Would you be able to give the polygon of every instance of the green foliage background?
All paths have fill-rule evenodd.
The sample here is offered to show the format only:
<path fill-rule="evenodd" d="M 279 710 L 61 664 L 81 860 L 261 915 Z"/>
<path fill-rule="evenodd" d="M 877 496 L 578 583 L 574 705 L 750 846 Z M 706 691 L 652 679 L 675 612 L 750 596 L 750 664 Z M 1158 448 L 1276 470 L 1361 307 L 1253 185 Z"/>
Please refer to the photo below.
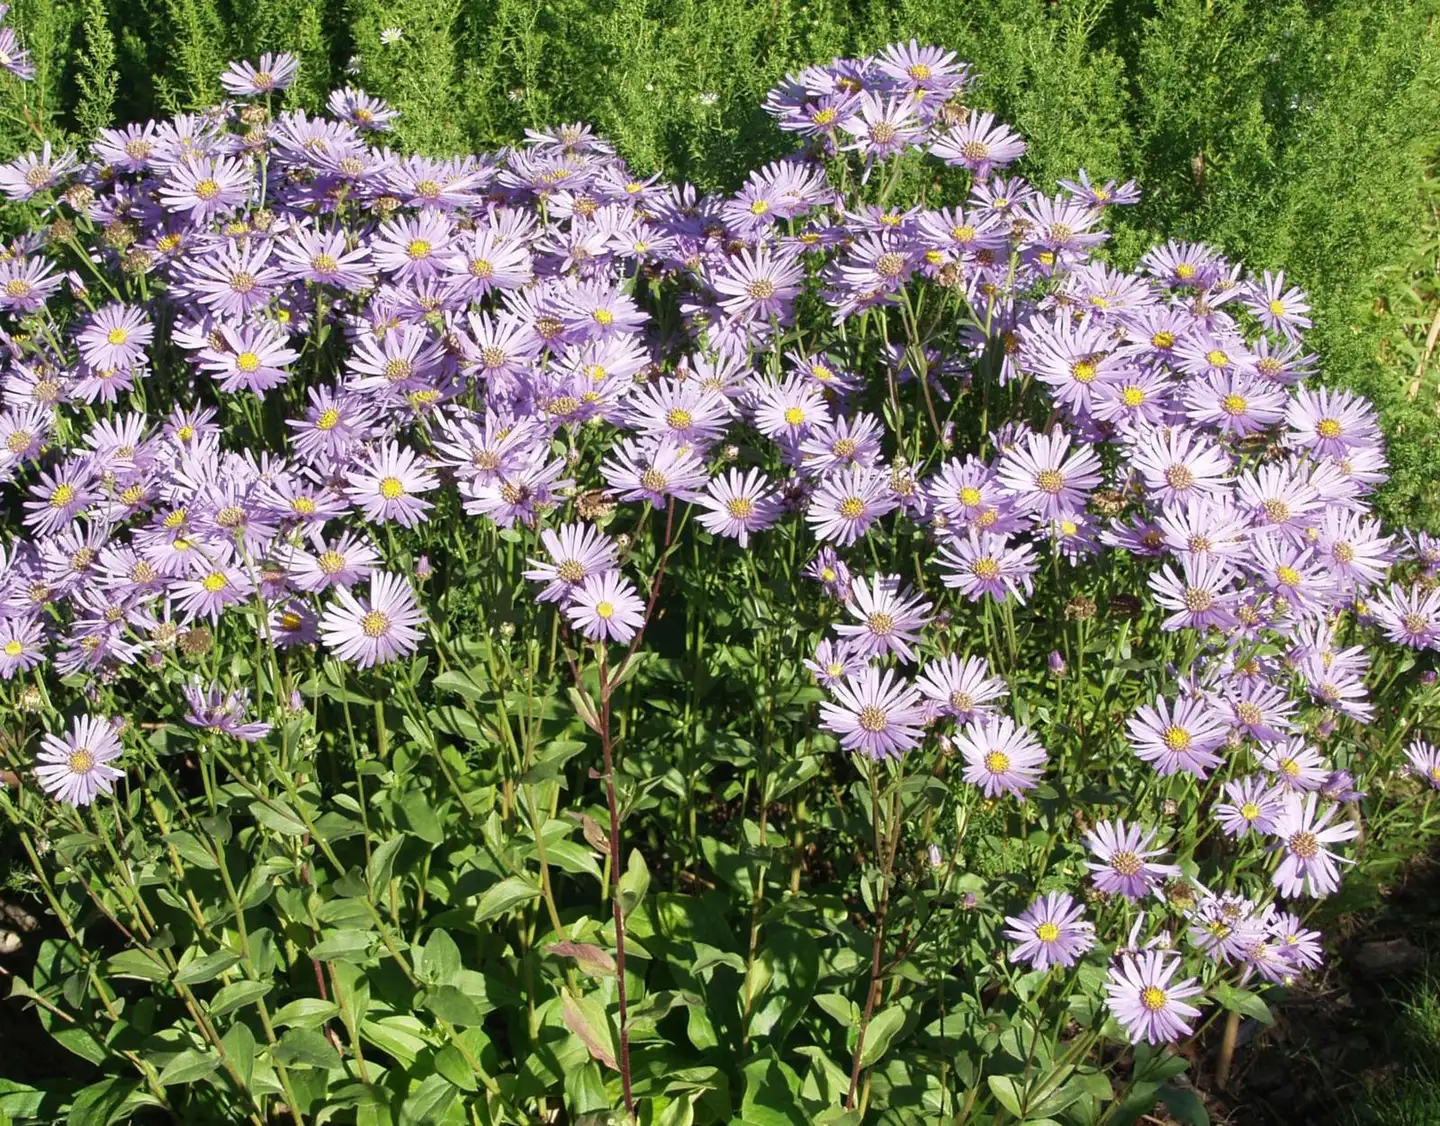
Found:
<path fill-rule="evenodd" d="M 786 71 L 903 37 L 944 44 L 974 64 L 980 78 L 976 97 L 1015 125 L 1032 144 L 1024 172 L 1043 186 L 1084 166 L 1094 175 L 1139 178 L 1145 202 L 1118 217 L 1114 254 L 1127 263 L 1156 238 L 1181 237 L 1210 241 L 1256 268 L 1282 268 L 1313 295 L 1316 327 L 1311 337 L 1329 379 L 1368 394 L 1381 410 L 1395 472 L 1381 508 L 1391 520 L 1432 527 L 1440 523 L 1440 430 L 1429 328 L 1440 321 L 1434 286 L 1436 227 L 1427 173 L 1440 149 L 1440 117 L 1435 112 L 1440 53 L 1434 21 L 1440 0 L 694 0 L 18 0 L 12 15 L 41 71 L 30 93 L 40 129 L 87 134 L 100 125 L 203 106 L 219 97 L 218 75 L 226 59 L 282 49 L 298 52 L 304 68 L 291 100 L 315 110 L 331 87 L 351 80 L 403 109 L 397 140 L 405 148 L 444 153 L 514 141 L 529 126 L 583 118 L 599 127 L 637 168 L 689 179 L 707 189 L 735 187 L 749 169 L 789 147 L 760 108 L 764 94 Z M 0 149 L 8 155 L 34 141 L 13 114 L 0 125 Z M 387 46 L 380 32 L 393 26 L 403 36 Z"/>

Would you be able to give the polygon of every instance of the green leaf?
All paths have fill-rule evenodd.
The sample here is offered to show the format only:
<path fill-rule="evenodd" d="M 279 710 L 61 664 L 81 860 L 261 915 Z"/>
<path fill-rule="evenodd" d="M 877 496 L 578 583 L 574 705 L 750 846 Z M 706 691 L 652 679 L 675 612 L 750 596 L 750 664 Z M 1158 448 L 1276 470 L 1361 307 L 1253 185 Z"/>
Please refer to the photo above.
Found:
<path fill-rule="evenodd" d="M 631 848 L 626 870 L 619 880 L 619 893 L 623 916 L 628 917 L 645 897 L 650 884 L 650 873 L 647 865 L 639 850 Z"/>
<path fill-rule="evenodd" d="M 295 836 L 304 836 L 308 830 L 302 819 L 288 805 L 272 798 L 268 803 L 260 801 L 252 802 L 249 807 L 250 813 L 258 823 L 282 835 Z"/>
<path fill-rule="evenodd" d="M 598 945 L 572 942 L 558 942 L 547 948 L 546 953 L 552 956 L 574 958 L 582 971 L 594 977 L 614 976 L 617 970 L 615 959 L 605 950 Z"/>
<path fill-rule="evenodd" d="M 433 1074 L 426 1078 L 401 1106 L 399 1117 L 399 1126 L 429 1126 L 440 1121 L 459 1092 L 443 1075 Z"/>
<path fill-rule="evenodd" d="M 352 929 L 343 929 L 329 932 L 326 938 L 308 951 L 310 957 L 322 961 L 362 961 L 368 957 L 369 950 L 376 937 L 375 932 Z"/>
<path fill-rule="evenodd" d="M 109 1077 L 86 1087 L 76 1094 L 65 1126 L 105 1126 L 113 1112 L 122 1104 L 138 1085 L 136 1080 L 126 1077 Z"/>
<path fill-rule="evenodd" d="M 210 981 L 237 964 L 240 960 L 239 956 L 229 951 L 222 950 L 203 955 L 183 966 L 174 974 L 175 984 L 192 985 Z"/>
<path fill-rule="evenodd" d="M 865 1041 L 861 1055 L 861 1068 L 871 1066 L 885 1054 L 894 1038 L 905 1024 L 905 1012 L 897 1005 L 891 1005 L 874 1014 L 866 1031 Z"/>
<path fill-rule="evenodd" d="M 339 1054 L 326 1036 L 317 1030 L 304 1028 L 291 1028 L 281 1038 L 278 1044 L 270 1049 L 271 1056 L 276 1062 L 287 1065 L 309 1066 L 330 1070 L 337 1070 L 342 1066 Z"/>
<path fill-rule="evenodd" d="M 1022 1091 L 1013 1076 L 991 1075 L 986 1077 L 987 1084 L 992 1094 L 1006 1111 L 1018 1118 L 1023 1118 L 1022 1101 Z"/>
<path fill-rule="evenodd" d="M 471 998 L 455 985 L 442 985 L 427 992 L 424 1001 L 424 1006 L 439 1017 L 459 1026 L 476 1026 L 482 1023 L 484 1014 Z"/>
<path fill-rule="evenodd" d="M 338 1015 L 338 1006 L 333 1002 L 316 998 L 300 998 L 286 1004 L 272 1014 L 272 1023 L 277 1026 L 292 1026 L 304 1028 L 315 1028 Z"/>
<path fill-rule="evenodd" d="M 476 922 L 484 922 L 510 912 L 540 897 L 540 888 L 522 877 L 514 876 L 505 879 L 490 888 L 482 895 L 476 910 Z"/>
<path fill-rule="evenodd" d="M 437 928 L 430 933 L 423 948 L 425 973 L 430 980 L 438 984 L 454 984 L 456 976 L 463 967 L 462 956 L 456 943 L 445 930 Z"/>
<path fill-rule="evenodd" d="M 185 1049 L 174 1056 L 167 1062 L 159 1074 L 158 1080 L 161 1086 L 188 1084 L 209 1075 L 220 1066 L 220 1056 L 212 1051 L 201 1051 L 193 1049 Z"/>
<path fill-rule="evenodd" d="M 209 1015 L 213 1017 L 219 1017 L 259 1000 L 271 991 L 273 982 L 242 980 L 223 987 L 213 997 L 208 1007 Z"/>
<path fill-rule="evenodd" d="M 1247 990 L 1239 989 L 1224 981 L 1215 983 L 1211 990 L 1212 997 L 1224 1008 L 1256 1020 L 1268 1027 L 1274 1025 L 1274 1018 L 1265 1002 L 1256 994 Z"/>
<path fill-rule="evenodd" d="M 227 1056 L 232 1062 L 244 1083 L 248 1086 L 253 1076 L 257 1046 L 255 1038 L 249 1027 L 242 1021 L 236 1020 L 220 1041 Z"/>
<path fill-rule="evenodd" d="M 191 833 L 182 830 L 165 834 L 163 838 L 186 861 L 204 870 L 217 870 L 219 865 L 208 849 Z"/>
<path fill-rule="evenodd" d="M 434 688 L 440 692 L 457 694 L 468 701 L 484 703 L 486 697 L 486 690 L 468 674 L 459 670 L 448 670 L 435 677 L 431 682 Z"/>
<path fill-rule="evenodd" d="M 367 868 L 367 883 L 373 900 L 379 900 L 384 893 L 391 879 L 397 854 L 406 841 L 402 835 L 396 835 L 383 842 L 372 851 Z"/>
<path fill-rule="evenodd" d="M 159 958 L 147 951 L 137 948 L 131 948 L 118 953 L 105 961 L 107 972 L 113 976 L 134 978 L 154 982 L 168 981 L 169 977 L 169 970 Z"/>
<path fill-rule="evenodd" d="M 445 832 L 428 796 L 421 791 L 411 791 L 401 802 L 399 808 L 401 827 L 420 839 L 432 845 L 442 844 L 445 840 Z"/>
<path fill-rule="evenodd" d="M 1172 1116 L 1187 1126 L 1210 1126 L 1210 1118 L 1203 1102 L 1192 1088 L 1179 1088 L 1168 1085 L 1160 1090 L 1159 1096 Z"/>
<path fill-rule="evenodd" d="M 564 1024 L 585 1046 L 592 1058 L 613 1070 L 618 1070 L 615 1035 L 604 1008 L 592 997 L 577 997 L 567 990 L 563 993 L 562 1012 Z"/>

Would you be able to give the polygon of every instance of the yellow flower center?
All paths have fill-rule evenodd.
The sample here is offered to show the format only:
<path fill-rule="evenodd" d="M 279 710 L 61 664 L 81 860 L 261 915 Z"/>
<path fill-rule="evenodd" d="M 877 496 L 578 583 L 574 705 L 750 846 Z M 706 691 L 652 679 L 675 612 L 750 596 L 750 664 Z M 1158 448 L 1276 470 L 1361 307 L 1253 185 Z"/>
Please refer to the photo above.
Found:
<path fill-rule="evenodd" d="M 49 505 L 53 508 L 62 508 L 72 503 L 76 495 L 75 489 L 70 484 L 60 484 L 52 493 Z"/>
<path fill-rule="evenodd" d="M 323 431 L 328 431 L 334 428 L 340 421 L 340 412 L 333 408 L 327 408 L 320 414 L 315 423 L 316 429 Z"/>
<path fill-rule="evenodd" d="M 1339 438 L 1342 433 L 1342 426 L 1337 420 L 1330 418 L 1324 418 L 1316 426 L 1316 433 L 1323 439 L 1331 440 Z"/>
<path fill-rule="evenodd" d="M 802 408 L 795 406 L 787 408 L 784 412 L 783 417 L 787 425 L 792 426 L 800 426 L 805 420 L 805 414 Z"/>
<path fill-rule="evenodd" d="M 205 591 L 212 593 L 218 593 L 227 587 L 228 581 L 224 574 L 217 572 L 213 572 L 205 576 L 202 581 L 202 585 Z"/>
<path fill-rule="evenodd" d="M 428 257 L 431 252 L 431 245 L 427 240 L 421 239 L 414 239 L 409 242 L 406 248 L 407 255 L 413 260 L 422 259 Z"/>
<path fill-rule="evenodd" d="M 1261 813 L 1260 805 L 1252 801 L 1243 803 L 1239 810 L 1241 817 L 1248 821 L 1253 821 L 1259 817 Z"/>
<path fill-rule="evenodd" d="M 744 520 L 750 518 L 754 512 L 754 503 L 747 497 L 736 497 L 726 502 L 726 510 L 731 517 L 738 520 Z"/>
<path fill-rule="evenodd" d="M 614 604 L 608 601 L 601 601 L 596 604 L 595 611 L 596 615 L 601 619 L 608 620 L 613 617 L 615 610 Z"/>
<path fill-rule="evenodd" d="M 1206 360 L 1209 365 L 1215 367 L 1221 367 L 1226 366 L 1229 362 L 1228 356 L 1225 352 L 1218 349 L 1214 349 L 1206 352 Z"/>
<path fill-rule="evenodd" d="M 124 344 L 128 340 L 129 334 L 125 328 L 116 326 L 109 331 L 106 338 L 108 343 L 116 346 Z"/>
<path fill-rule="evenodd" d="M 380 483 L 379 490 L 382 497 L 388 500 L 397 499 L 405 495 L 405 490 L 401 481 L 394 477 L 386 477 Z"/>
<path fill-rule="evenodd" d="M 88 774 L 96 765 L 95 757 L 89 749 L 81 747 L 73 750 L 68 759 L 68 766 L 71 772 L 78 775 Z"/>
<path fill-rule="evenodd" d="M 1141 1003 L 1145 1009 L 1151 1012 L 1156 1012 L 1164 1008 L 1167 1002 L 1166 994 L 1161 988 L 1152 985 L 1144 988 L 1140 995 Z"/>
<path fill-rule="evenodd" d="M 1052 922 L 1047 921 L 1042 923 L 1036 928 L 1035 935 L 1041 941 L 1047 943 L 1051 943 L 1057 940 L 1060 935 L 1060 930 L 1058 926 Z"/>
<path fill-rule="evenodd" d="M 994 774 L 1002 774 L 1010 769 L 1010 760 L 1009 756 L 999 751 L 993 751 L 984 756 L 984 766 L 987 771 Z"/>
<path fill-rule="evenodd" d="M 1131 385 L 1124 388 L 1121 398 L 1125 406 L 1133 408 L 1137 407 L 1143 404 L 1145 400 L 1145 391 L 1140 387 Z"/>
<path fill-rule="evenodd" d="M 210 201 L 219 195 L 221 189 L 219 183 L 210 177 L 197 182 L 194 188 L 194 195 L 202 201 Z"/>
<path fill-rule="evenodd" d="M 858 719 L 859 725 L 864 731 L 874 734 L 884 731 L 888 725 L 887 714 L 881 709 L 872 705 L 864 707 L 860 711 Z"/>
<path fill-rule="evenodd" d="M 9 640 L 4 647 L 4 651 L 7 656 L 16 657 L 22 654 L 24 650 L 23 643 L 18 640 Z"/>
<path fill-rule="evenodd" d="M 851 496 L 843 499 L 838 507 L 839 515 L 848 520 L 855 520 L 864 515 L 866 508 L 864 501 L 860 497 Z"/>
<path fill-rule="evenodd" d="M 361 630 L 365 637 L 372 638 L 380 638 L 388 632 L 390 627 L 390 622 L 387 616 L 381 612 L 374 610 L 365 614 L 361 621 Z"/>
<path fill-rule="evenodd" d="M 1162 735 L 1162 741 L 1167 748 L 1175 752 L 1181 752 L 1188 748 L 1191 742 L 1191 735 L 1184 729 L 1177 726 L 1169 726 Z"/>

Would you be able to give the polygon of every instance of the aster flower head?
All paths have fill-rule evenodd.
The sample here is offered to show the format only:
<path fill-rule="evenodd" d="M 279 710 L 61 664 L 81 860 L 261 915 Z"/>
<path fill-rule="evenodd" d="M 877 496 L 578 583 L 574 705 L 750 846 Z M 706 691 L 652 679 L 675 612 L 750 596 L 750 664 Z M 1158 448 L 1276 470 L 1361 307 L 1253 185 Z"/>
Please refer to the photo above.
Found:
<path fill-rule="evenodd" d="M 1025 153 L 1027 147 L 1026 142 L 1002 123 L 997 123 L 993 113 L 983 112 L 971 115 L 965 123 L 951 128 L 930 146 L 930 153 L 950 165 L 968 168 L 977 179 L 987 179 L 993 169 L 1006 167 Z"/>
<path fill-rule="evenodd" d="M 1068 893 L 1053 891 L 1035 899 L 1020 916 L 1006 917 L 1006 937 L 1016 944 L 1009 954 L 1010 962 L 1027 962 L 1032 970 L 1044 972 L 1054 966 L 1069 968 L 1094 946 L 1096 941 L 1093 925 L 1084 919 L 1085 910 Z"/>
<path fill-rule="evenodd" d="M 565 612 L 572 625 L 590 640 L 626 643 L 632 640 L 645 621 L 645 604 L 637 594 L 633 583 L 616 569 L 587 577 L 573 592 Z"/>
<path fill-rule="evenodd" d="M 852 582 L 847 609 L 857 622 L 836 625 L 836 632 L 847 639 L 865 656 L 871 657 L 893 652 L 903 661 L 914 661 L 915 655 L 912 646 L 918 639 L 932 608 L 932 603 L 902 586 L 900 576 L 876 574 L 867 582 L 863 580 Z"/>
<path fill-rule="evenodd" d="M 1001 603 L 1012 597 L 1023 603 L 1033 590 L 1033 575 L 1038 569 L 1034 548 L 1028 544 L 1010 544 L 1004 536 L 987 534 L 971 528 L 965 536 L 942 546 L 938 560 L 943 585 L 962 592 L 972 602 L 987 596 Z"/>
<path fill-rule="evenodd" d="M 983 720 L 995 714 L 998 701 L 1008 695 L 1008 689 L 1001 678 L 990 675 L 988 664 L 983 657 L 950 655 L 923 665 L 915 684 L 924 697 L 935 704 L 941 714 L 952 716 L 960 723 Z"/>
<path fill-rule="evenodd" d="M 1417 739 L 1411 742 L 1405 751 L 1409 771 L 1435 789 L 1440 791 L 1440 748 L 1426 741 Z"/>
<path fill-rule="evenodd" d="M 826 638 L 818 644 L 813 657 L 804 659 L 804 664 L 811 672 L 822 687 L 831 688 L 862 672 L 867 666 L 867 660 L 847 642 Z"/>
<path fill-rule="evenodd" d="M 1329 775 L 1330 770 L 1317 749 L 1308 743 L 1303 736 L 1295 736 L 1282 743 L 1266 749 L 1260 756 L 1261 766 L 1273 775 L 1277 783 L 1287 791 L 1309 791 L 1318 790 Z"/>
<path fill-rule="evenodd" d="M 1182 696 L 1171 704 L 1161 697 L 1152 705 L 1142 705 L 1128 722 L 1128 729 L 1132 747 L 1139 758 L 1151 764 L 1161 776 L 1183 771 L 1205 779 L 1210 768 L 1220 765 L 1223 760 L 1213 752 L 1225 742 L 1228 732 L 1226 726 L 1206 702 L 1198 698 Z"/>
<path fill-rule="evenodd" d="M 99 368 L 126 367 L 145 362 L 145 348 L 153 340 L 154 328 L 142 309 L 124 304 L 109 304 L 97 311 L 76 338 L 81 354 L 90 365 Z"/>
<path fill-rule="evenodd" d="M 115 782 L 125 773 L 109 764 L 121 756 L 122 748 L 114 721 L 107 717 L 77 716 L 72 721 L 69 731 L 62 737 L 46 733 L 42 737 L 35 773 L 41 787 L 50 796 L 73 806 L 90 805 L 98 794 L 110 794 Z"/>
<path fill-rule="evenodd" d="M 1192 1028 L 1187 1021 L 1199 1016 L 1200 1010 L 1188 1002 L 1204 993 L 1203 987 L 1193 978 L 1175 980 L 1183 962 L 1172 952 L 1155 949 L 1135 954 L 1124 954 L 1112 965 L 1106 985 L 1107 1007 L 1134 1043 L 1145 1042 L 1155 1045 L 1173 1042 L 1190 1035 Z"/>
<path fill-rule="evenodd" d="M 556 529 L 544 529 L 540 534 L 548 559 L 529 559 L 531 569 L 524 572 L 524 578 L 547 584 L 535 597 L 540 601 L 567 602 L 581 584 L 593 577 L 610 572 L 618 568 L 618 556 L 614 543 L 598 529 L 590 524 L 564 524 Z"/>
<path fill-rule="evenodd" d="M 1263 775 L 1253 775 L 1223 783 L 1224 800 L 1213 805 L 1213 815 L 1227 836 L 1239 838 L 1252 833 L 1264 836 L 1273 832 L 1277 817 L 1283 808 L 1285 791 Z"/>
<path fill-rule="evenodd" d="M 997 470 L 1000 481 L 1011 493 L 1018 508 L 1050 519 L 1069 511 L 1077 511 L 1084 508 L 1088 495 L 1100 482 L 1100 460 L 1088 446 L 1079 446 L 1072 451 L 1070 435 L 1056 429 L 1048 434 L 1029 434 L 1021 446 L 1009 451 L 1002 457 Z"/>
<path fill-rule="evenodd" d="M 197 224 L 207 224 L 216 217 L 231 213 L 248 198 L 253 184 L 253 174 L 246 160 L 221 155 L 216 157 L 201 156 L 170 167 L 160 189 L 160 201 L 168 211 L 186 213 L 190 221 Z"/>
<path fill-rule="evenodd" d="M 219 79 L 226 92 L 239 96 L 260 96 L 284 89 L 292 83 L 299 69 L 299 60 L 289 52 L 277 53 L 265 52 L 255 65 L 247 61 L 232 61 Z"/>
<path fill-rule="evenodd" d="M 347 497 L 363 511 L 367 519 L 381 523 L 392 520 L 408 528 L 423 522 L 432 504 L 419 495 L 434 489 L 439 481 L 432 472 L 423 466 L 414 451 L 389 441 L 360 463 L 358 468 L 349 474 Z"/>
<path fill-rule="evenodd" d="M 1035 788 L 1047 759 L 1047 753 L 1031 732 L 1007 716 L 995 716 L 969 723 L 954 738 L 955 747 L 966 764 L 962 776 L 964 780 L 979 787 L 988 799 L 1004 792 L 1024 800 L 1024 791 Z"/>
<path fill-rule="evenodd" d="M 1112 822 L 1101 822 L 1086 834 L 1087 845 L 1098 860 L 1085 862 L 1093 874 L 1094 885 L 1101 891 L 1120 894 L 1133 901 L 1140 901 L 1162 884 L 1164 880 L 1180 876 L 1181 870 L 1177 865 L 1157 862 L 1152 858 L 1163 855 L 1164 849 L 1152 848 L 1158 830 L 1147 830 L 1139 825 L 1127 825 L 1122 818 Z"/>
<path fill-rule="evenodd" d="M 877 160 L 883 160 L 902 151 L 923 136 L 924 125 L 919 116 L 917 103 L 912 99 L 894 95 L 885 97 L 877 93 L 863 93 L 852 114 L 841 121 L 840 128 L 852 138 L 842 149 L 860 153 L 868 165 Z"/>
<path fill-rule="evenodd" d="M 1284 271 L 1273 274 L 1267 269 L 1257 281 L 1253 281 L 1244 289 L 1242 300 L 1245 306 L 1255 314 L 1264 328 L 1279 333 L 1292 340 L 1298 339 L 1302 331 L 1311 327 L 1312 321 L 1308 315 L 1310 308 L 1302 291 L 1297 287 L 1286 287 Z"/>
<path fill-rule="evenodd" d="M 1149 582 L 1159 604 L 1171 612 L 1163 624 L 1168 630 L 1227 628 L 1238 622 L 1233 610 L 1240 600 L 1240 593 L 1231 587 L 1236 573 L 1222 557 L 1187 555 L 1181 561 L 1181 574 L 1177 574 L 1171 564 L 1165 564 L 1161 572 L 1150 575 Z"/>
<path fill-rule="evenodd" d="M 246 742 L 256 742 L 271 731 L 271 724 L 246 720 L 250 699 L 249 690 L 244 688 L 227 691 L 214 682 L 207 686 L 196 677 L 184 689 L 184 695 L 190 710 L 185 719 L 191 725 L 233 737 Z"/>
<path fill-rule="evenodd" d="M 821 481 L 811 499 L 806 518 L 818 540 L 835 542 L 842 547 L 848 546 L 864 536 L 875 520 L 898 507 L 898 501 L 891 492 L 887 474 L 854 464 Z"/>
<path fill-rule="evenodd" d="M 821 724 L 826 730 L 838 735 L 843 748 L 877 759 L 895 757 L 921 743 L 924 709 L 918 692 L 891 669 L 881 670 L 872 664 L 830 688 L 835 700 L 820 703 Z"/>
<path fill-rule="evenodd" d="M 849 599 L 851 576 L 848 567 L 832 547 L 824 546 L 807 565 L 804 574 L 822 584 L 826 594 L 843 602 Z"/>
<path fill-rule="evenodd" d="M 1292 898 L 1304 895 L 1323 897 L 1338 889 L 1340 878 L 1340 864 L 1354 862 L 1333 851 L 1332 846 L 1352 839 L 1359 834 L 1359 825 L 1347 820 L 1331 824 L 1341 807 L 1332 803 L 1320 809 L 1318 795 L 1292 793 L 1287 797 L 1273 829 L 1273 835 L 1278 839 L 1282 859 L 1272 878 L 1281 895 Z"/>
<path fill-rule="evenodd" d="M 390 662 L 413 653 L 419 646 L 425 615 L 418 605 L 409 582 L 402 576 L 377 571 L 371 576 L 368 598 L 358 598 L 345 587 L 335 587 L 332 601 L 322 613 L 319 628 L 324 644 L 340 660 L 365 668 Z"/>
<path fill-rule="evenodd" d="M 751 534 L 774 525 L 781 517 L 783 506 L 764 473 L 756 468 L 743 473 L 737 469 L 731 469 L 710 482 L 698 503 L 704 510 L 698 518 L 702 526 L 713 533 L 735 539 L 741 548 L 747 548 Z"/>

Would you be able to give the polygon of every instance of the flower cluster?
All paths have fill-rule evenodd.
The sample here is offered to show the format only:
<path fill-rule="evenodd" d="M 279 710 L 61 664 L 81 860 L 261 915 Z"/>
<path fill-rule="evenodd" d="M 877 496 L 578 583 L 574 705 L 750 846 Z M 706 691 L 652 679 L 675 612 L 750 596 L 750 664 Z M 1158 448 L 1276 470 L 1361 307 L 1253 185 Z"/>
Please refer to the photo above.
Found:
<path fill-rule="evenodd" d="M 1226 840 L 1272 866 L 1265 895 L 1216 894 L 1166 856 L 1159 826 L 1095 819 L 1085 837 L 1095 901 L 1123 910 L 1183 894 L 1188 927 L 1178 942 L 1110 940 L 1057 888 L 1008 921 L 1014 961 L 1067 969 L 1098 947 L 1110 954 L 1109 1009 L 1136 1041 L 1184 1036 L 1203 987 L 1180 975 L 1183 948 L 1244 975 L 1282 981 L 1318 964 L 1318 940 L 1276 901 L 1335 890 L 1358 792 L 1323 747 L 1323 723 L 1372 719 L 1367 679 L 1376 636 L 1412 650 L 1440 648 L 1440 551 L 1429 538 L 1386 535 L 1368 507 L 1386 466 L 1374 410 L 1355 394 L 1306 383 L 1317 362 L 1302 347 L 1310 307 L 1282 273 L 1249 274 L 1208 246 L 1170 241 L 1124 272 L 1100 258 L 1107 208 L 1137 201 L 1136 185 L 1077 178 L 1047 192 L 1010 173 L 1026 144 L 994 116 L 965 106 L 969 72 L 948 52 L 912 43 L 802 71 L 773 91 L 766 107 L 806 148 L 754 172 L 736 193 L 707 196 L 636 173 L 584 124 L 528 132 L 523 144 L 475 157 L 400 156 L 379 142 L 396 111 L 358 89 L 335 90 L 323 116 L 267 108 L 297 73 L 289 54 L 231 65 L 220 82 L 236 100 L 205 113 L 105 130 L 85 154 L 44 148 L 0 168 L 0 192 L 45 206 L 51 236 L 18 238 L 0 253 L 0 473 L 24 532 L 0 550 L 0 677 L 81 674 L 101 683 L 206 650 L 215 632 L 234 628 L 298 667 L 320 654 L 365 669 L 417 652 L 428 620 L 396 543 L 459 513 L 525 542 L 535 601 L 562 614 L 567 639 L 637 646 L 655 605 L 659 576 L 637 585 L 629 543 L 607 529 L 620 504 L 671 532 L 684 517 L 742 552 L 776 528 L 801 545 L 829 627 L 805 662 L 826 693 L 817 721 L 845 749 L 881 761 L 940 744 L 963 760 L 962 781 L 987 801 L 1034 796 L 1052 759 L 994 665 L 945 628 L 953 614 L 990 627 L 1054 575 L 1077 573 L 1109 554 L 1140 566 L 1166 630 L 1191 646 L 1174 692 L 1141 705 L 1127 720 L 1129 748 L 1165 785 L 1218 781 L 1208 813 Z M 60 800 L 85 805 L 119 778 L 120 737 L 106 719 L 81 718 L 66 738 L 46 737 L 36 776 Z M 836 189 L 825 161 L 855 153 L 865 184 L 926 160 L 955 192 L 946 206 L 886 207 Z M 243 741 L 264 740 L 272 724 L 249 718 L 249 694 L 197 680 L 184 691 L 191 725 Z M 863 352 L 848 343 L 880 318 L 910 334 Z M 969 395 L 980 386 L 1025 407 L 993 420 Z M 1440 788 L 1436 750 L 1420 742 L 1409 751 L 1414 772 Z M 14 33 L 0 28 L 0 64 L 26 78 Z M 903 534 L 915 550 L 882 566 L 875 543 Z M 83 238 L 87 253 L 69 269 L 60 250 Z"/>

